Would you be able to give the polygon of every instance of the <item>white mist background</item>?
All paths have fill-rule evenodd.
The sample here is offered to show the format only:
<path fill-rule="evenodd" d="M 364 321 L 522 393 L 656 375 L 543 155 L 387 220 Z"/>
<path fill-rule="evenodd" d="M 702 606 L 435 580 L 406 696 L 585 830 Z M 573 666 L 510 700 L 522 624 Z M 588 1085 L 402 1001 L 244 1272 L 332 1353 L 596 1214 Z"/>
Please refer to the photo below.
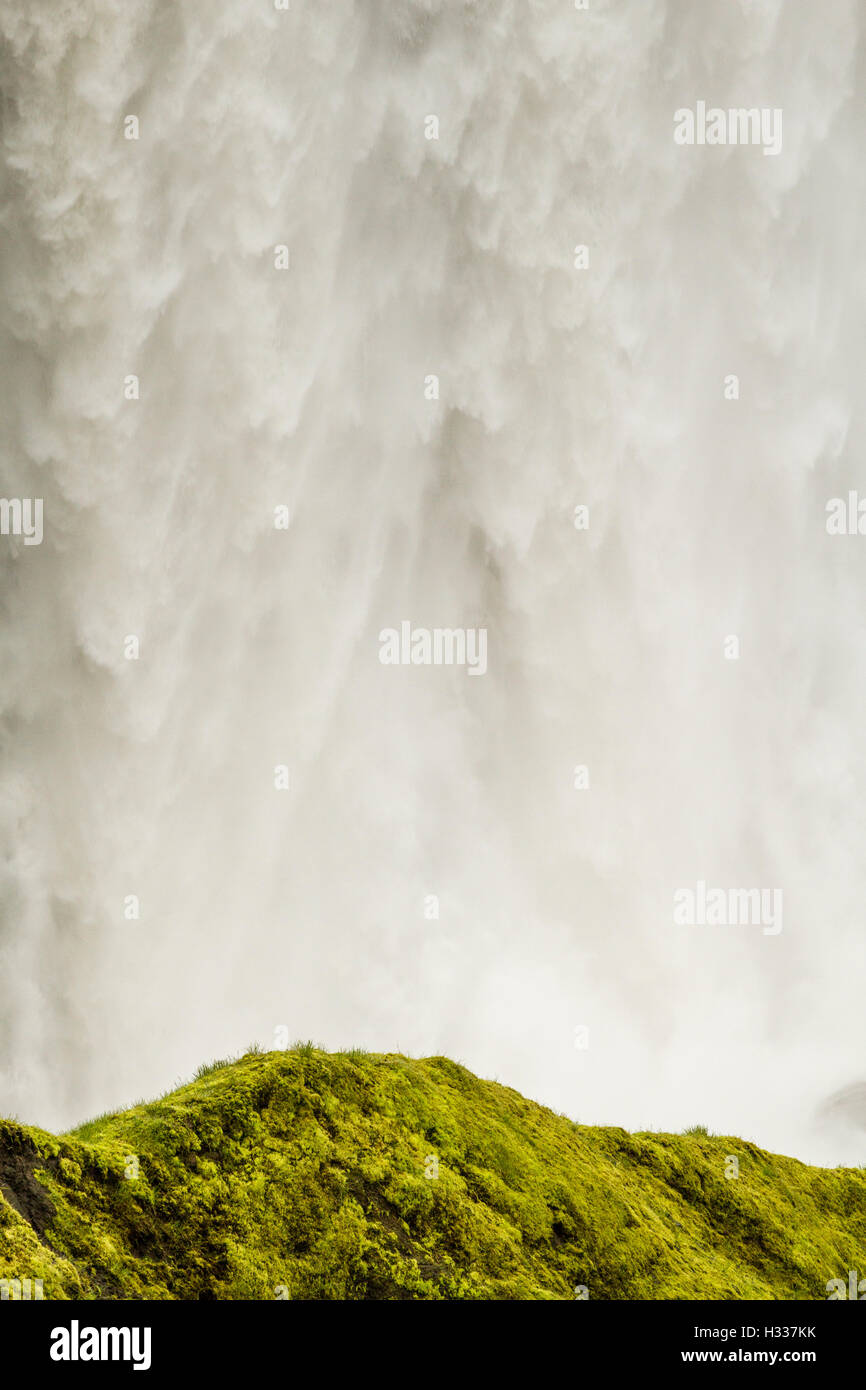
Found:
<path fill-rule="evenodd" d="M 586 1122 L 673 1129 L 697 1122 L 817 1161 L 866 1161 L 866 1136 L 815 1127 L 815 1106 L 866 1070 L 864 988 L 865 540 L 825 534 L 825 501 L 866 483 L 863 461 L 863 17 L 855 3 L 605 3 L 577 12 L 568 0 L 294 0 L 287 14 L 265 1 L 2 0 L 1 412 L 3 495 L 44 497 L 45 542 L 0 541 L 0 1109 L 53 1128 L 163 1090 L 202 1061 L 273 1041 L 277 1027 L 328 1046 L 450 1055 Z M 378 631 L 406 619 L 423 626 L 487 626 L 489 672 L 380 666 Z M 676 147 L 672 112 L 697 102 L 783 108 L 783 150 Z M 716 886 L 783 888 L 785 929 L 674 927 L 673 891 L 702 879 Z M 574 765 L 589 765 L 591 790 L 573 790 Z M 291 790 L 274 790 L 274 764 L 289 765 Z M 740 376 L 740 400 L 722 399 L 726 374 Z M 141 660 L 124 660 L 125 635 L 140 637 Z M 140 376 L 140 401 L 123 399 L 127 374 Z M 424 895 L 436 893 L 441 919 L 424 920 Z M 139 116 L 140 140 L 123 139 L 125 115 Z M 142 920 L 124 920 L 124 897 L 135 893 Z M 274 269 L 276 244 L 290 247 L 291 269 Z M 572 524 L 579 503 L 592 510 L 588 533 Z M 291 507 L 290 530 L 274 530 L 277 505 Z M 740 661 L 722 656 L 729 633 L 740 636 Z M 423 398 L 429 373 L 440 376 L 440 401 Z M 576 244 L 590 247 L 589 269 L 574 270 Z M 439 116 L 440 140 L 423 138 L 427 115 Z"/>

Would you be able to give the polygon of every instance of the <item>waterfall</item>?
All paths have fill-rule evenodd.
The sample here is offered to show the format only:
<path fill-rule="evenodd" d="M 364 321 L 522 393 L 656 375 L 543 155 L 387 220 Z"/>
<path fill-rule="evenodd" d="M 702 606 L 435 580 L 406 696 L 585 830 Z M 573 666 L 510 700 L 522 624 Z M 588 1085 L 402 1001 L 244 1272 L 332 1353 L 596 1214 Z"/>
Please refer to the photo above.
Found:
<path fill-rule="evenodd" d="M 137 0 L 1 0 L 0 422 L 4 499 L 43 504 L 40 543 L 10 522 L 0 540 L 0 1110 L 52 1128 L 160 1091 L 210 1057 L 310 1036 L 325 1046 L 449 1055 L 585 1122 L 672 1129 L 697 1122 L 817 1161 L 864 1161 L 863 1144 L 811 1119 L 824 1098 L 864 1074 L 865 538 L 827 531 L 827 502 L 863 490 L 863 16 L 852 0 L 694 4 L 680 0 L 294 0 Z M 674 895 L 697 885 L 784 894 L 784 925 L 675 921 Z M 781 112 L 781 145 L 678 143 L 675 113 L 699 106 Z M 485 633 L 486 665 L 381 660 L 383 631 Z"/>

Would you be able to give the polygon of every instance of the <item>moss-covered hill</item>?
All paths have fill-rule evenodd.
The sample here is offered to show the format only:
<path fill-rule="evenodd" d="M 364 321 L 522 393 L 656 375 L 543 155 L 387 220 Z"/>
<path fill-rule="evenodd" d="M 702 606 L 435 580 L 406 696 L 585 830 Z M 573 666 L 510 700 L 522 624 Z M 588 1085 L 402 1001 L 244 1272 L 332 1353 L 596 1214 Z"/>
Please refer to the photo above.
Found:
<path fill-rule="evenodd" d="M 656 1134 L 580 1126 L 443 1058 L 335 1054 L 302 1047 L 219 1064 L 159 1101 L 94 1121 L 63 1137 L 0 1120 L 0 1279 L 43 1279 L 44 1298 L 294 1299 L 572 1299 L 581 1285 L 591 1299 L 748 1298 L 826 1298 L 826 1280 L 866 1268 L 866 1175 L 858 1169 L 820 1170 L 731 1138 Z M 727 1178 L 730 1154 L 739 1160 L 739 1178 Z"/>

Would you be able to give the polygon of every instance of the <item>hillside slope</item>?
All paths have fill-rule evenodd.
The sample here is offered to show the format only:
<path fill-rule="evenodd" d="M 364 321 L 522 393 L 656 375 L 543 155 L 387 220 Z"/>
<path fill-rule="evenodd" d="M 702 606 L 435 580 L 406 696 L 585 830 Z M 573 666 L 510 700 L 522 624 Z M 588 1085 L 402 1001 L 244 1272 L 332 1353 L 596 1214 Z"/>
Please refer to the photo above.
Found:
<path fill-rule="evenodd" d="M 730 1138 L 644 1133 L 578 1125 L 446 1059 L 322 1052 L 304 1047 L 221 1063 L 160 1100 L 91 1122 L 63 1137 L 0 1120 L 0 1279 L 42 1278 L 45 1298 L 250 1299 L 571 1299 L 580 1285 L 591 1299 L 752 1298 L 825 1299 L 827 1280 L 866 1267 L 866 1174 L 858 1169 L 819 1170 Z M 739 1158 L 739 1178 L 725 1178 L 729 1154 Z"/>

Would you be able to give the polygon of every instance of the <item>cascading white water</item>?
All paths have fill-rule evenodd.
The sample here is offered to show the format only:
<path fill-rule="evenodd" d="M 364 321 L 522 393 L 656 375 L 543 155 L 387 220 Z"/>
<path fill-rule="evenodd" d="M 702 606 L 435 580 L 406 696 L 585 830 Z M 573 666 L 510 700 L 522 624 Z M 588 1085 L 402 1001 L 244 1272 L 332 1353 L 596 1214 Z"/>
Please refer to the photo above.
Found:
<path fill-rule="evenodd" d="M 2 536 L 0 1109 L 52 1127 L 160 1090 L 211 1056 L 310 1035 L 325 1045 L 449 1054 L 585 1121 L 676 1129 L 694 1121 L 821 1161 L 864 1160 L 863 1140 L 810 1129 L 814 1105 L 866 1069 L 863 828 L 866 538 L 826 534 L 825 501 L 863 485 L 863 18 L 853 0 L 700 4 L 654 0 L 418 0 L 258 0 L 2 0 L 2 495 L 45 500 L 42 545 Z M 699 882 L 784 889 L 784 930 L 673 924 L 673 892 Z M 700 101 L 784 111 L 784 149 L 679 147 L 672 113 Z M 489 671 L 381 665 L 378 633 L 401 624 L 487 628 Z"/>

